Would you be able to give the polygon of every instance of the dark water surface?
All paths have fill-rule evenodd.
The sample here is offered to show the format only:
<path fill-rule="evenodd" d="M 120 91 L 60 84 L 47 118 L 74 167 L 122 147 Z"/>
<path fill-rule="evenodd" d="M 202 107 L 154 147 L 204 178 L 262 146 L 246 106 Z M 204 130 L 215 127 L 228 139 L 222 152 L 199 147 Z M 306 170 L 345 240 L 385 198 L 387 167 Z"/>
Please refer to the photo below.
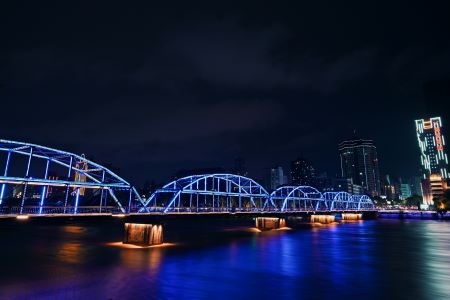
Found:
<path fill-rule="evenodd" d="M 158 248 L 123 248 L 113 243 L 122 240 L 122 225 L 116 221 L 97 224 L 0 224 L 0 299 L 281 299 L 450 299 L 450 222 L 402 220 L 375 220 L 305 229 L 259 233 L 244 230 L 222 234 L 181 234 L 170 237 L 176 244 Z"/>

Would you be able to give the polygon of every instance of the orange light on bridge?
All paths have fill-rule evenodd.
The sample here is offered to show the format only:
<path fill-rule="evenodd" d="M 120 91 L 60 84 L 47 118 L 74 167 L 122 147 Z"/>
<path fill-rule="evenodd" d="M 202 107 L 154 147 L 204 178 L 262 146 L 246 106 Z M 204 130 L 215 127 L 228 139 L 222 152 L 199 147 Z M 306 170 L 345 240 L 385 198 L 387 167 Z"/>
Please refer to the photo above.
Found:
<path fill-rule="evenodd" d="M 113 214 L 112 217 L 120 218 L 124 218 L 127 216 L 124 214 Z"/>
<path fill-rule="evenodd" d="M 29 216 L 27 215 L 20 215 L 16 216 L 16 219 L 21 220 L 28 220 L 29 218 Z"/>

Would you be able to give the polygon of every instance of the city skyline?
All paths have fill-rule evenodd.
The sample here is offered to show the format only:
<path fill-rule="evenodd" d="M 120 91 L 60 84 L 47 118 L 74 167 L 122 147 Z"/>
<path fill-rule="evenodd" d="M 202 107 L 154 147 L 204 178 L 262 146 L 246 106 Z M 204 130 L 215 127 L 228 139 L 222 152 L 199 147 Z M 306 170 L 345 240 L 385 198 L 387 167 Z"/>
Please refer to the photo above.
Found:
<path fill-rule="evenodd" d="M 175 168 L 166 178 L 157 176 L 151 177 L 142 177 L 137 180 L 137 186 L 141 187 L 150 181 L 164 182 L 164 180 L 168 180 L 185 176 L 198 174 L 229 172 L 241 175 L 248 176 L 249 172 L 246 166 L 248 161 L 244 158 L 240 157 L 235 157 L 228 163 L 220 165 L 203 165 L 203 167 L 199 167 L 196 165 L 190 165 L 190 168 Z M 339 161 L 339 168 L 333 172 L 334 171 L 329 172 L 331 168 L 314 168 L 319 165 L 316 161 L 312 161 L 307 157 L 301 156 L 297 156 L 297 159 L 306 160 L 314 169 L 312 174 L 316 173 L 317 175 L 325 173 L 331 178 L 344 178 L 347 176 L 343 176 L 342 163 L 339 157 L 339 145 L 346 141 L 341 140 L 337 145 L 336 149 L 337 159 L 335 163 Z M 277 160 L 278 164 L 285 172 L 284 184 L 298 182 L 292 178 L 292 165 L 293 161 L 292 158 L 284 161 Z M 254 177 L 264 184 L 270 187 L 270 178 L 267 177 L 267 167 L 263 165 L 258 167 L 259 172 L 253 172 L 252 176 Z M 415 173 L 410 174 L 404 173 L 396 174 L 387 170 L 381 170 L 379 175 L 393 175 L 398 178 L 405 178 L 414 177 L 422 174 L 420 166 Z M 119 174 L 123 174 L 121 166 L 115 163 L 108 163 L 107 165 Z M 91 156 L 87 158 L 92 160 L 92 158 L 96 156 Z M 354 135 L 353 139 L 360 139 Z M 442 125 L 442 120 L 440 117 L 439 120 Z M 421 154 L 417 154 L 418 160 Z M 352 141 L 352 138 L 347 139 Z"/>

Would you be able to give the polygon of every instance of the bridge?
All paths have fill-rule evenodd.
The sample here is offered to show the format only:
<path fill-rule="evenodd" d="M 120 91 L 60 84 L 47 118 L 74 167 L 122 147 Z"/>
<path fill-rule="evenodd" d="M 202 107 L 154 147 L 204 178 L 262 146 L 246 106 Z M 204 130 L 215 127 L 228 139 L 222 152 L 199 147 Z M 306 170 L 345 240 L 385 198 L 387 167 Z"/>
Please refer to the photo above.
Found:
<path fill-rule="evenodd" d="M 334 222 L 337 216 L 345 220 L 360 220 L 364 213 L 370 217 L 375 211 L 373 201 L 366 195 L 351 195 L 346 192 L 321 192 L 310 186 L 282 186 L 270 193 L 256 181 L 244 176 L 232 174 L 205 174 L 188 176 L 174 180 L 152 193 L 148 199 L 143 199 L 133 185 L 119 176 L 109 168 L 89 160 L 86 156 L 39 145 L 0 139 L 0 167 L 3 172 L 0 176 L 0 219 L 15 218 L 19 220 L 31 218 L 62 217 L 103 217 L 113 216 L 126 218 L 124 243 L 147 245 L 161 244 L 163 240 L 163 220 L 178 219 L 197 217 L 204 218 L 213 218 L 217 221 L 238 216 L 254 224 L 259 230 L 270 230 L 295 225 L 306 220 L 311 222 L 328 223 Z"/>
<path fill-rule="evenodd" d="M 346 192 L 330 192 L 322 193 L 313 187 L 307 186 L 281 186 L 270 194 L 259 184 L 253 180 L 243 176 L 231 174 L 204 174 L 190 176 L 175 180 L 167 184 L 162 188 L 155 191 L 145 203 L 139 212 L 193 212 L 197 213 L 206 212 L 258 212 L 329 211 L 350 211 L 375 210 L 372 200 L 366 195 L 351 195 Z"/>
<path fill-rule="evenodd" d="M 375 210 L 372 200 L 367 195 L 351 195 L 346 192 L 328 192 L 322 193 L 312 186 L 282 186 L 270 193 L 253 179 L 235 174 L 210 174 L 194 175 L 174 180 L 156 191 L 146 200 L 141 197 L 134 186 L 108 168 L 90 160 L 84 155 L 80 155 L 39 145 L 1 139 L 0 144 L 0 163 L 3 172 L 0 176 L 0 216 L 8 216 L 27 215 L 31 216 L 66 215 L 139 214 L 143 215 L 184 213 L 195 214 L 218 213 L 267 213 L 371 211 Z"/>
<path fill-rule="evenodd" d="M 34 144 L 5 140 L 1 139 L 0 144 L 0 158 L 4 163 L 3 172 L 0 176 L 0 214 L 76 214 L 86 212 L 102 213 L 109 211 L 125 213 L 132 207 L 137 205 L 133 202 L 144 204 L 143 200 L 132 185 L 107 168 L 89 160 L 84 156 Z M 91 208 L 95 204 L 96 209 Z"/>

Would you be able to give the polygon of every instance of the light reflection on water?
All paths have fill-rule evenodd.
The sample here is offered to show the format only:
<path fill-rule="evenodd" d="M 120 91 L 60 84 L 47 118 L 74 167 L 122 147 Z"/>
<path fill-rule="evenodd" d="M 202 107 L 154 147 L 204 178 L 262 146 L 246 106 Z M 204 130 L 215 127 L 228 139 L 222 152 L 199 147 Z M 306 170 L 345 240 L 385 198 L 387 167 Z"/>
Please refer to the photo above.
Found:
<path fill-rule="evenodd" d="M 61 244 L 61 245 L 57 252 L 57 258 L 60 262 L 73 264 L 80 263 L 83 261 L 83 249 L 81 244 L 79 243 L 75 243 L 71 242 L 69 243 L 65 243 Z"/>
<path fill-rule="evenodd" d="M 449 245 L 450 228 L 442 226 L 443 223 L 435 222 L 426 224 L 426 228 L 427 234 L 425 238 L 425 252 L 423 258 L 425 262 L 425 269 L 423 273 L 430 274 L 429 281 L 426 283 L 434 298 L 436 299 L 450 298 L 450 282 L 449 278 L 450 260 L 450 243 Z"/>
<path fill-rule="evenodd" d="M 112 247 L 122 236 L 122 228 L 116 224 L 93 225 L 47 226 L 39 225 L 4 228 L 0 224 L 0 240 L 9 241 L 7 247 L 0 248 L 2 263 L 0 275 L 0 299 L 181 299 L 252 298 L 301 299 L 441 299 L 450 298 L 450 223 L 431 221 L 413 221 L 380 220 L 358 222 L 296 230 L 263 232 L 244 229 L 240 235 L 232 232 L 225 236 L 218 236 L 213 233 L 200 237 L 194 234 L 166 247 L 143 248 L 127 247 Z"/>

